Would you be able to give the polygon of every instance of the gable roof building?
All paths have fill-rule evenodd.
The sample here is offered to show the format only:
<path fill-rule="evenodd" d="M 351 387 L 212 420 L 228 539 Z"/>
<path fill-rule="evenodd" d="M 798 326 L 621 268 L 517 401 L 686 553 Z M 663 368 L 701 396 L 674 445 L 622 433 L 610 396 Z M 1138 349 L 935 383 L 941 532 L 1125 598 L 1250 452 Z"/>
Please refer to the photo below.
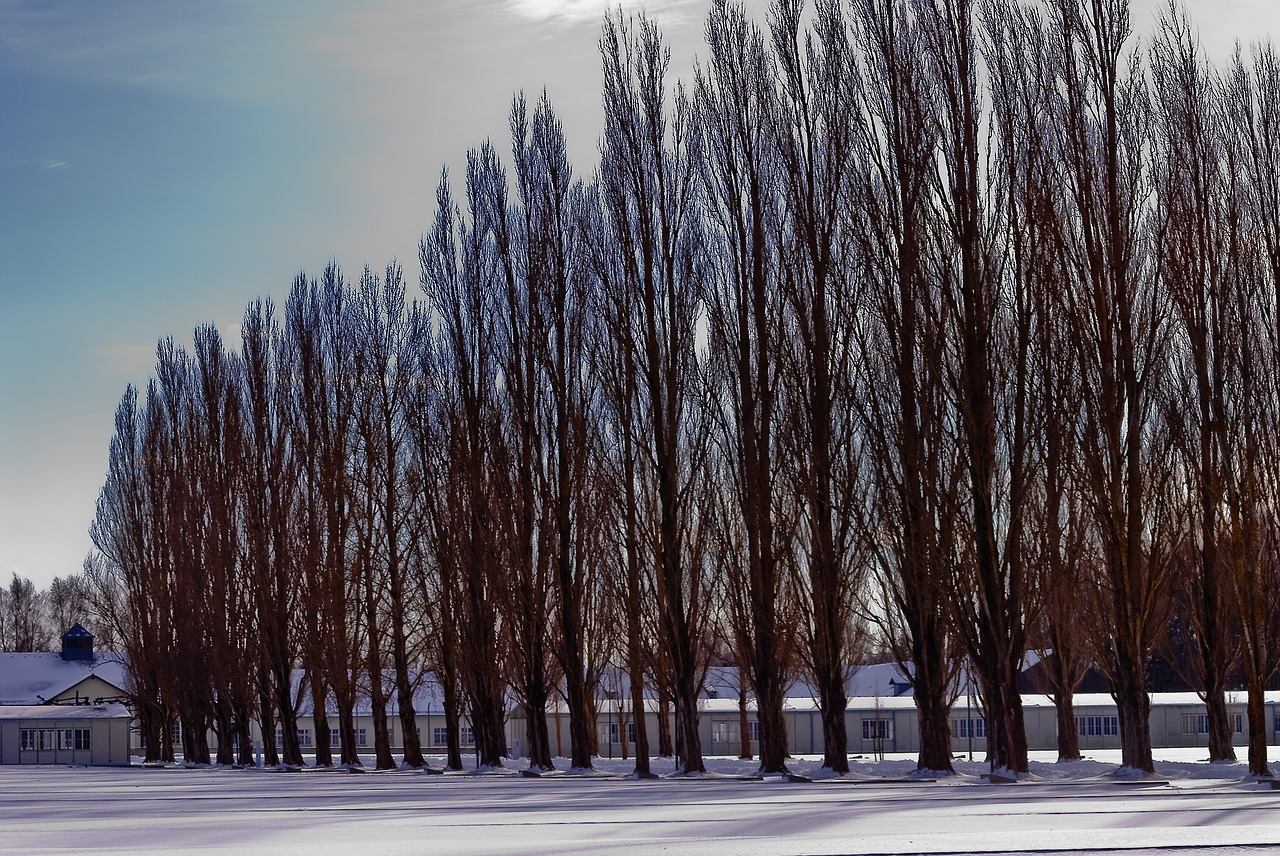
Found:
<path fill-rule="evenodd" d="M 126 669 L 120 656 L 98 656 L 93 649 L 93 635 L 77 623 L 63 635 L 61 652 L 0 652 L 0 764 L 48 764 L 129 765 L 131 712 L 122 702 L 126 695 Z"/>

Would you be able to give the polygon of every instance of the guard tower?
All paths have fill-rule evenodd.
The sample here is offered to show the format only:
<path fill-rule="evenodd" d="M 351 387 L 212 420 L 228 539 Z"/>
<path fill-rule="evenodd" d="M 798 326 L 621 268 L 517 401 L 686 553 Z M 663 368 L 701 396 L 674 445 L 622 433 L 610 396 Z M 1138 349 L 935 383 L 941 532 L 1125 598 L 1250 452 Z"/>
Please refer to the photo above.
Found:
<path fill-rule="evenodd" d="M 94 636 L 85 629 L 81 624 L 77 622 L 61 636 L 62 651 L 61 655 L 63 660 L 72 661 L 93 661 L 95 657 L 93 648 Z"/>

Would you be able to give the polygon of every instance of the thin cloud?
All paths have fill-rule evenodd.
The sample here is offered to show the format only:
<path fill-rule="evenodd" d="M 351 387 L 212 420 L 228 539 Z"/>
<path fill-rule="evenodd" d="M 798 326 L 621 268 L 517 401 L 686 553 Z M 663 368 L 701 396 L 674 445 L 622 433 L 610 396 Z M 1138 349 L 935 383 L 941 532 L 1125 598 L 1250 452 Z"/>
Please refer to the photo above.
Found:
<path fill-rule="evenodd" d="M 279 82 L 296 56 L 296 45 L 301 37 L 280 24 L 287 14 L 274 12 L 277 4 L 256 4 L 247 0 L 230 0 L 220 3 L 175 4 L 168 0 L 128 0 L 112 3 L 86 3 L 81 0 L 43 0 L 39 3 L 12 3 L 0 0 L 0 64 L 19 68 L 33 76 L 139 90 L 218 99 L 222 101 L 262 103 L 278 96 Z M 304 24 L 317 16 L 295 16 Z"/>
<path fill-rule="evenodd" d="M 64 170 L 69 169 L 74 165 L 68 161 L 46 159 L 41 162 L 43 169 L 58 170 Z"/>
<path fill-rule="evenodd" d="M 567 26 L 587 24 L 598 25 L 607 11 L 618 7 L 619 2 L 607 0 L 507 0 L 506 6 L 509 11 L 535 23 L 557 24 Z M 693 0 L 648 0 L 639 3 L 631 2 L 621 3 L 624 11 L 639 9 L 669 22 L 680 16 L 687 7 L 697 5 Z"/>

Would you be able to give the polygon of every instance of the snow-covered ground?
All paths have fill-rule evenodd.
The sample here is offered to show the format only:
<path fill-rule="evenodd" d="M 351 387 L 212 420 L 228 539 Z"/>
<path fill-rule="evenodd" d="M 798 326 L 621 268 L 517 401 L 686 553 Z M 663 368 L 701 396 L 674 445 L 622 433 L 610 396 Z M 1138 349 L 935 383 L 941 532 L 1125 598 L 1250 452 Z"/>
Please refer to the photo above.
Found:
<path fill-rule="evenodd" d="M 1116 777 L 1117 753 L 1101 752 L 1078 764 L 1057 765 L 1038 755 L 1029 780 L 1011 785 L 988 785 L 983 762 L 957 761 L 959 775 L 930 782 L 910 778 L 915 762 L 908 757 L 853 761 L 855 780 L 803 783 L 737 778 L 755 771 L 754 762 L 709 758 L 710 775 L 696 779 L 641 781 L 626 778 L 631 762 L 600 760 L 595 777 L 556 773 L 539 779 L 521 777 L 516 770 L 469 775 L 433 775 L 404 771 L 353 775 L 324 771 L 289 773 L 224 769 L 0 767 L 0 853 L 47 854 L 89 853 L 442 854 L 664 853 L 701 854 L 1009 853 L 1188 852 L 1216 854 L 1270 851 L 1280 845 L 1280 792 L 1250 778 L 1244 765 L 1208 765 L 1201 750 L 1159 751 L 1156 778 Z M 815 773 L 818 760 L 798 757 L 790 765 L 797 774 Z M 669 773 L 671 761 L 656 761 L 655 772 Z"/>

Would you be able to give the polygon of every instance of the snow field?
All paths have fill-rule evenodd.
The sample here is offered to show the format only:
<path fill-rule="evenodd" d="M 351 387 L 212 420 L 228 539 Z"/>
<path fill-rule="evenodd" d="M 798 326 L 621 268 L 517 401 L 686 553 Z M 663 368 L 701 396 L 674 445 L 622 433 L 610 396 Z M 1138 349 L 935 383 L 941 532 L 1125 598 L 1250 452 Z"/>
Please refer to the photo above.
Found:
<path fill-rule="evenodd" d="M 0 854 L 140 853 L 261 854 L 494 854 L 613 853 L 749 854 L 1026 853 L 1243 853 L 1280 847 L 1280 792 L 1249 778 L 1244 764 L 1203 764 L 1203 750 L 1162 751 L 1154 780 L 1115 778 L 1116 760 L 1104 752 L 1077 764 L 1057 765 L 1036 759 L 1029 781 L 995 786 L 977 777 L 987 769 L 981 761 L 957 761 L 958 775 L 931 783 L 909 780 L 855 784 L 845 781 L 791 782 L 735 778 L 755 771 L 754 762 L 709 758 L 706 778 L 639 781 L 626 778 L 632 763 L 600 758 L 602 776 L 582 777 L 559 773 L 532 780 L 512 770 L 476 775 L 433 775 L 404 771 L 358 774 L 324 771 L 284 773 L 219 769 L 0 767 Z M 876 762 L 853 760 L 854 773 L 862 779 L 901 778 L 914 769 L 914 760 L 900 756 Z M 819 759 L 798 757 L 790 766 L 796 773 L 815 774 Z M 668 774 L 672 762 L 658 759 L 654 771 Z"/>

